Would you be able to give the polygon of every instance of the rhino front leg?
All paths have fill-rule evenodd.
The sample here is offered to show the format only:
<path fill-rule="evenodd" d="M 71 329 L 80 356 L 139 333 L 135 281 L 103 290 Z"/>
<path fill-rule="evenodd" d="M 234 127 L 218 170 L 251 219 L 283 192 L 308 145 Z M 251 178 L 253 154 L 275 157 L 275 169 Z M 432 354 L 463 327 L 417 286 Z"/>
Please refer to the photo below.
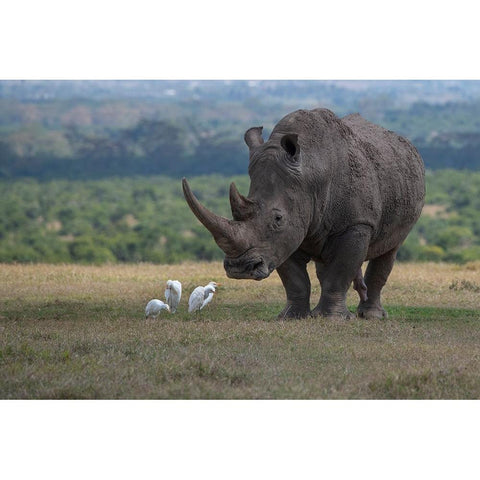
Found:
<path fill-rule="evenodd" d="M 279 319 L 292 318 L 303 318 L 310 315 L 310 301 L 311 285 L 306 266 L 310 258 L 300 251 L 297 251 L 281 265 L 276 269 L 286 291 L 287 303 L 284 309 L 280 313 L 277 318 Z"/>
<path fill-rule="evenodd" d="M 316 271 L 321 287 L 321 296 L 318 304 L 312 312 L 313 316 L 329 316 L 350 318 L 354 315 L 348 310 L 346 303 L 347 292 L 354 279 L 358 282 L 362 278 L 361 267 L 367 252 L 372 229 L 365 225 L 359 225 L 349 229 L 341 235 L 331 238 L 322 253 L 323 262 L 316 262 Z"/>
<path fill-rule="evenodd" d="M 370 260 L 365 275 L 365 283 L 367 287 L 368 297 L 365 301 L 361 300 L 357 308 L 358 316 L 366 318 L 387 318 L 387 313 L 384 309 L 381 303 L 381 291 L 386 282 L 388 277 L 392 270 L 398 249 L 396 248 L 383 255 L 374 259 Z"/>

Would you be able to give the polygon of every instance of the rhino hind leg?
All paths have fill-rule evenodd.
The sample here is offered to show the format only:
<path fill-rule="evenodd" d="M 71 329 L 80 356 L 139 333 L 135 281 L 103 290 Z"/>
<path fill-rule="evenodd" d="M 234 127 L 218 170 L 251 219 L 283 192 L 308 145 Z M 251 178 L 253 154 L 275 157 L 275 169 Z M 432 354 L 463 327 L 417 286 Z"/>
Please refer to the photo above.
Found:
<path fill-rule="evenodd" d="M 362 272 L 362 271 L 361 267 L 358 271 L 356 276 L 353 281 L 353 287 L 357 292 L 359 296 L 361 301 L 365 302 L 369 299 L 367 294 L 368 290 L 366 285 L 364 279 Z"/>
<path fill-rule="evenodd" d="M 358 306 L 357 311 L 359 317 L 380 319 L 389 317 L 381 303 L 381 291 L 386 282 L 388 277 L 392 270 L 398 248 L 396 248 L 383 255 L 374 259 L 370 260 L 365 275 L 365 282 L 369 297 L 365 300 L 361 300 Z"/>
<path fill-rule="evenodd" d="M 280 313 L 277 318 L 279 319 L 292 318 L 302 318 L 310 316 L 310 301 L 311 285 L 306 266 L 310 258 L 298 250 L 290 258 L 277 268 L 278 273 L 286 291 L 287 299 L 287 303 L 284 309 Z"/>

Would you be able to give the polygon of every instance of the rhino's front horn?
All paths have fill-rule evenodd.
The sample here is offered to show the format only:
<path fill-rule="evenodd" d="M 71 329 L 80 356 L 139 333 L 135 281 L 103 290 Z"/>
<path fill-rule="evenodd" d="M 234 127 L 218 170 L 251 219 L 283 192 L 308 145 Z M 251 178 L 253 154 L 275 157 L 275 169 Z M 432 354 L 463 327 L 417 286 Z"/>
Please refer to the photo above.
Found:
<path fill-rule="evenodd" d="M 247 220 L 253 216 L 255 212 L 255 202 L 247 198 L 240 194 L 233 181 L 230 186 L 230 201 L 232 213 L 234 220 L 241 221 Z"/>
<path fill-rule="evenodd" d="M 218 246 L 229 256 L 235 257 L 241 254 L 247 247 L 242 240 L 243 236 L 240 233 L 241 225 L 231 221 L 224 217 L 218 216 L 209 210 L 200 203 L 191 190 L 187 180 L 183 177 L 182 185 L 185 198 L 190 208 L 198 219 L 210 232 L 213 236 Z"/>
<path fill-rule="evenodd" d="M 245 142 L 249 148 L 250 150 L 263 144 L 264 142 L 263 138 L 262 137 L 262 133 L 263 127 L 261 126 L 259 127 L 253 127 L 249 129 L 245 132 L 244 137 Z"/>

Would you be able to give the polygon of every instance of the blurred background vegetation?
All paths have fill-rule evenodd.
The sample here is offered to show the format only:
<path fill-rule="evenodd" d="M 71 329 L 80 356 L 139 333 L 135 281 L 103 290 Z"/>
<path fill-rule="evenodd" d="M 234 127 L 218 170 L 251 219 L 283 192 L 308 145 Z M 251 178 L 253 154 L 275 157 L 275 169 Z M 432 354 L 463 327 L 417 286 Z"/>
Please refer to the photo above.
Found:
<path fill-rule="evenodd" d="M 233 179 L 243 194 L 248 193 L 248 152 L 243 140 L 243 132 L 251 126 L 263 125 L 265 138 L 281 117 L 298 108 L 328 107 L 340 116 L 357 111 L 368 119 L 408 137 L 420 151 L 427 168 L 427 205 L 421 218 L 399 253 L 399 260 L 465 262 L 480 259 L 480 149 L 480 82 L 474 81 L 0 81 L 0 262 L 69 262 L 90 263 L 147 261 L 159 263 L 170 263 L 190 259 L 203 260 L 222 259 L 223 255 L 206 230 L 196 220 L 183 199 L 180 178 L 187 175 L 199 198 L 218 213 L 229 217 L 228 186 Z"/>

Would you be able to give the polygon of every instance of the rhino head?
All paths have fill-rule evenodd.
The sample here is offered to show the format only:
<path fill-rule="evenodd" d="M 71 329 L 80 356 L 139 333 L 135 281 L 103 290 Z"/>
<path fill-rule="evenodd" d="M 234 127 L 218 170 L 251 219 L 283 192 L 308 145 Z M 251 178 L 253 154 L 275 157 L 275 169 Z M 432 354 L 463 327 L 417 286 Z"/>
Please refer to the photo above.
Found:
<path fill-rule="evenodd" d="M 262 136 L 262 127 L 253 127 L 246 131 L 244 138 L 250 153 L 249 175 L 251 180 L 249 193 L 247 197 L 240 194 L 233 182 L 230 187 L 230 201 L 233 220 L 216 215 L 203 206 L 192 192 L 185 178 L 183 180 L 183 191 L 190 208 L 203 225 L 210 231 L 218 245 L 225 253 L 224 267 L 229 278 L 262 280 L 267 277 L 299 248 L 307 235 L 314 210 L 315 197 L 312 193 L 310 186 L 315 183 L 302 152 L 301 140 L 297 133 L 287 133 L 274 130 L 268 141 L 264 143 Z"/>

